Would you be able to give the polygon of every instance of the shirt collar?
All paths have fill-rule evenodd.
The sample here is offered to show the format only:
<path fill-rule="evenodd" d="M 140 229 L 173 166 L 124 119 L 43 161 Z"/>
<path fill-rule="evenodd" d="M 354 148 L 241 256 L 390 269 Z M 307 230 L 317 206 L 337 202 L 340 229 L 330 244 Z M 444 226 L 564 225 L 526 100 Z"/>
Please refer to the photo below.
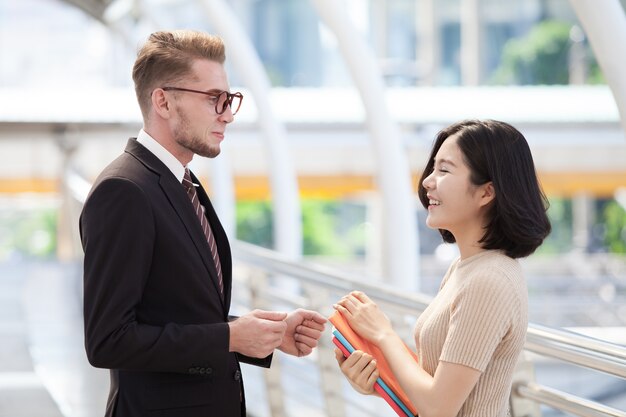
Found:
<path fill-rule="evenodd" d="M 166 166 L 173 174 L 180 183 L 182 184 L 185 168 L 175 156 L 173 155 L 157 141 L 141 128 L 137 137 L 137 141 L 145 147 L 152 153 L 162 162 L 166 165 Z"/>

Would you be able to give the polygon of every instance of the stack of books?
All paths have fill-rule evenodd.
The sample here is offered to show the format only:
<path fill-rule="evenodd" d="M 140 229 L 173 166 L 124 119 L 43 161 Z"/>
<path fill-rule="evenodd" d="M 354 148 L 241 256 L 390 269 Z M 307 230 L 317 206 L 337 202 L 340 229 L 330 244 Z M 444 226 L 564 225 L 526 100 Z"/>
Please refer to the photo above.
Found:
<path fill-rule="evenodd" d="M 376 391 L 391 407 L 400 417 L 413 417 L 417 416 L 417 411 L 414 405 L 410 401 L 392 372 L 389 365 L 381 351 L 377 347 L 361 337 L 350 327 L 347 321 L 339 312 L 335 311 L 328 319 L 333 325 L 333 342 L 343 353 L 346 358 L 355 350 L 359 350 L 367 353 L 376 359 L 379 372 L 379 377 L 374 385 Z M 404 346 L 416 361 L 418 360 L 416 354 L 405 345 Z"/>

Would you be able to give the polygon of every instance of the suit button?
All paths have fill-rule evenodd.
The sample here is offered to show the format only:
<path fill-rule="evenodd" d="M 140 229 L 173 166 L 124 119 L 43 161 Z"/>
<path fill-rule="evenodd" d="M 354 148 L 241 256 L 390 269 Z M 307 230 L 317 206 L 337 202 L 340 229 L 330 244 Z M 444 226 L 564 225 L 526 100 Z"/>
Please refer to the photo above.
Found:
<path fill-rule="evenodd" d="M 212 370 L 213 372 L 212 368 L 205 368 L 205 374 L 208 375 L 212 374 Z"/>
<path fill-rule="evenodd" d="M 188 369 L 188 372 L 191 374 L 197 374 L 199 371 L 197 367 L 192 367 Z"/>
<path fill-rule="evenodd" d="M 239 381 L 241 377 L 241 373 L 238 369 L 234 374 L 234 380 Z"/>

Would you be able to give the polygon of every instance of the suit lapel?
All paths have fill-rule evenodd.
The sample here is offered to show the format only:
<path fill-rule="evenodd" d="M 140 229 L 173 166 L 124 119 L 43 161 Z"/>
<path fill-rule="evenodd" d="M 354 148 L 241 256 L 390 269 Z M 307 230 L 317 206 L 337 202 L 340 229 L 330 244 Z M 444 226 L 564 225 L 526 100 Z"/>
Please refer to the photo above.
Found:
<path fill-rule="evenodd" d="M 177 180 L 170 170 L 153 154 L 135 140 L 130 139 L 126 151 L 130 153 L 143 163 L 146 167 L 159 175 L 159 184 L 171 205 L 183 223 L 186 230 L 193 242 L 201 259 L 208 271 L 215 291 L 219 294 L 219 286 L 216 269 L 211 255 L 209 246 L 185 189 Z M 226 284 L 225 269 L 224 264 L 222 264 L 225 294 L 227 293 Z M 220 243 L 216 238 L 220 252 L 220 260 L 224 259 Z M 198 180 L 192 173 L 192 178 L 196 184 Z M 223 236 L 224 234 L 221 224 L 219 228 Z M 215 221 L 209 220 L 212 227 Z M 202 189 L 202 193 L 206 198 L 206 193 Z M 229 304 L 222 301 L 224 307 Z M 228 265 L 230 270 L 230 261 Z"/>

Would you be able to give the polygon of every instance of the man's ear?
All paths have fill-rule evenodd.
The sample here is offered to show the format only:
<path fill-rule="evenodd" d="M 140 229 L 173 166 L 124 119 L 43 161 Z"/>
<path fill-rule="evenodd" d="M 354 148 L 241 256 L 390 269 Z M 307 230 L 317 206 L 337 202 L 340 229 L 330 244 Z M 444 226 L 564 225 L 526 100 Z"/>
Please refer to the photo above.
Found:
<path fill-rule="evenodd" d="M 486 206 L 492 202 L 495 198 L 495 189 L 492 182 L 491 181 L 487 183 L 486 183 L 481 186 L 481 195 L 480 202 L 481 206 Z"/>
<path fill-rule="evenodd" d="M 161 117 L 165 119 L 170 118 L 170 113 L 171 109 L 170 104 L 165 94 L 165 91 L 157 87 L 152 93 L 151 98 L 153 108 L 156 113 Z"/>

